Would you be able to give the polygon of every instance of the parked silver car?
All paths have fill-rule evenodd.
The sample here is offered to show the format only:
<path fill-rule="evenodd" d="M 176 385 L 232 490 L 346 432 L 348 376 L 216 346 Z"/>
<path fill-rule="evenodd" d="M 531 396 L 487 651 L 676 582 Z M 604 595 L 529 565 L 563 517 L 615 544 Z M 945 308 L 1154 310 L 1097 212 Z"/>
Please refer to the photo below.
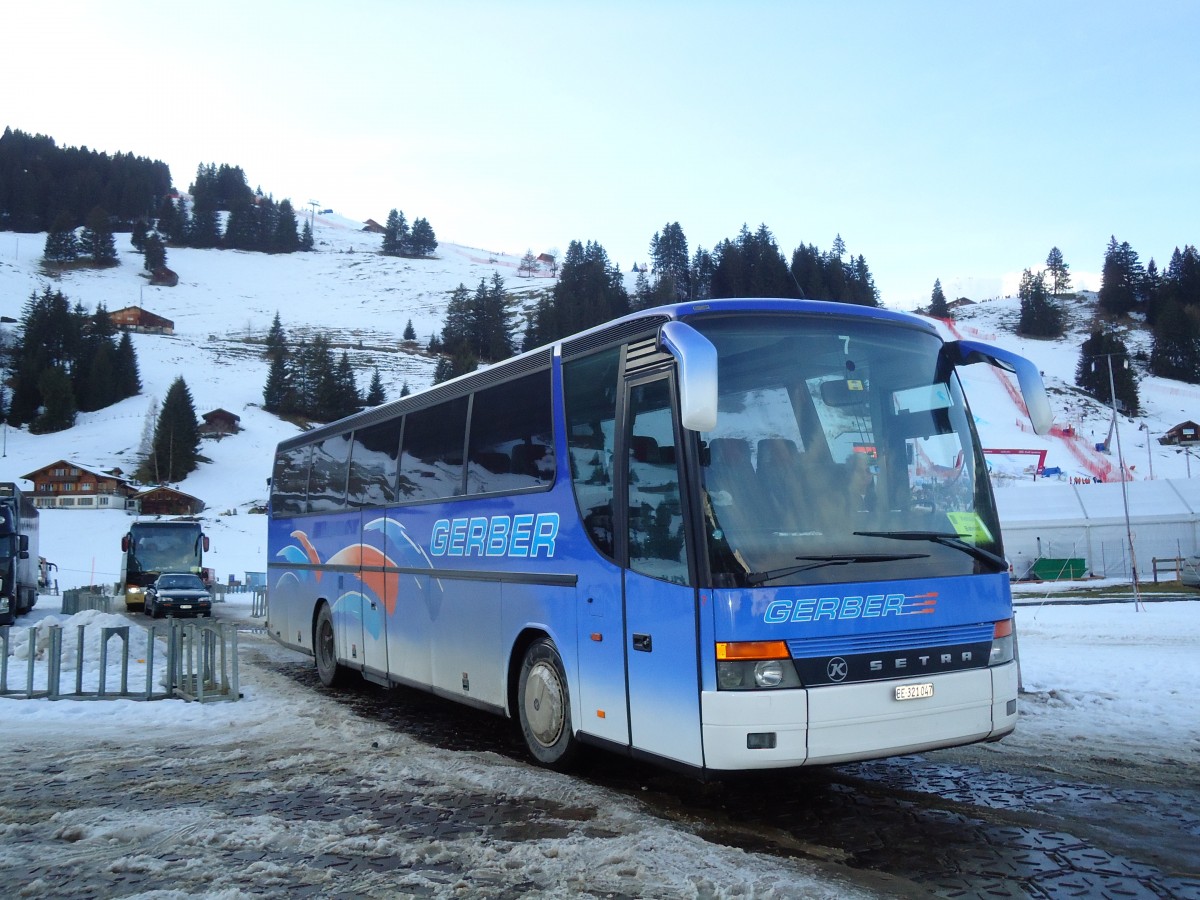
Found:
<path fill-rule="evenodd" d="M 194 574 L 182 573 L 166 573 L 159 576 L 145 591 L 144 612 L 154 618 L 158 618 L 164 615 L 180 617 L 187 616 L 211 617 L 211 596 L 200 577 Z"/>

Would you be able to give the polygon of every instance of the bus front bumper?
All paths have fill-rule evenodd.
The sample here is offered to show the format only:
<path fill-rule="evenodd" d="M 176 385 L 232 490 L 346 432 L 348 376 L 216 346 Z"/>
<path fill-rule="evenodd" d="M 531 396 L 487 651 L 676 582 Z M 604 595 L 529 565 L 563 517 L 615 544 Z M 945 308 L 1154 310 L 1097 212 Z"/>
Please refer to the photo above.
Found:
<path fill-rule="evenodd" d="M 1017 714 L 1017 664 L 1013 662 L 988 668 L 924 677 L 774 691 L 702 691 L 702 724 L 705 767 L 714 770 L 764 769 L 852 762 L 998 739 L 1014 730 Z M 933 696 L 898 701 L 897 686 L 933 684 Z"/>

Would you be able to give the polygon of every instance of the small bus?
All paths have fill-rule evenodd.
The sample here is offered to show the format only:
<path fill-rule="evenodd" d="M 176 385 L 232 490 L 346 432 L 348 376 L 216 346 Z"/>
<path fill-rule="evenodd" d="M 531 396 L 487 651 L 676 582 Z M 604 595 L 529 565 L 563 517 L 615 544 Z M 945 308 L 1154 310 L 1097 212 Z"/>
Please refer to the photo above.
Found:
<path fill-rule="evenodd" d="M 824 302 L 739 299 L 684 303 L 642 311 L 281 442 L 274 457 L 269 510 L 268 629 L 274 640 L 313 657 L 322 683 L 331 687 L 355 676 L 386 686 L 404 685 L 513 718 L 538 764 L 564 769 L 586 744 L 701 774 L 848 762 L 1000 739 L 1016 727 L 1018 682 L 1009 573 L 987 470 L 957 369 L 987 363 L 1016 376 L 1035 431 L 1047 431 L 1052 418 L 1040 375 L 1028 359 L 975 341 L 944 341 L 929 321 L 893 311 Z"/>

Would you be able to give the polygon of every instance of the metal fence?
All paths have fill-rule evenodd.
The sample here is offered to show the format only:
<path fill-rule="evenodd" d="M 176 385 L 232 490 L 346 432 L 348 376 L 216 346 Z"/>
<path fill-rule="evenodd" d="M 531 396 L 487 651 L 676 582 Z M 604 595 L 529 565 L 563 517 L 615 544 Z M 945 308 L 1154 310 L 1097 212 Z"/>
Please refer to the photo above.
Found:
<path fill-rule="evenodd" d="M 236 626 L 227 623 L 187 622 L 174 619 L 148 626 L 130 625 L 90 627 L 93 636 L 98 633 L 99 670 L 95 674 L 87 671 L 88 624 L 77 625 L 74 646 L 64 647 L 64 627 L 57 625 L 28 627 L 25 661 L 10 663 L 10 652 L 19 634 L 14 626 L 0 627 L 0 697 L 27 699 L 113 699 L 156 700 L 174 698 L 200 702 L 235 701 L 241 698 L 238 669 L 238 642 Z M 131 650 L 131 639 L 139 632 L 144 633 L 144 655 L 136 658 Z M 65 688 L 63 682 L 73 670 L 74 678 Z M 140 651 L 143 640 L 135 641 Z"/>
<path fill-rule="evenodd" d="M 112 602 L 114 598 L 106 592 L 104 588 L 95 586 L 65 590 L 62 595 L 62 614 L 71 615 L 84 610 L 97 610 L 108 613 L 112 611 Z"/>

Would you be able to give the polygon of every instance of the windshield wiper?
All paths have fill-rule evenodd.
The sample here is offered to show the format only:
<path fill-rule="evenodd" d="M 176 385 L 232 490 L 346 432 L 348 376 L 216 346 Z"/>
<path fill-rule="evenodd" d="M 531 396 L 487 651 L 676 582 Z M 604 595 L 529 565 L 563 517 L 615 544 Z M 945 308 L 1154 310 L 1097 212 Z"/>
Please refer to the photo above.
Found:
<path fill-rule="evenodd" d="M 927 558 L 929 554 L 913 553 L 911 554 L 835 554 L 816 556 L 797 556 L 796 559 L 808 561 L 799 565 L 761 572 L 754 572 L 746 574 L 746 581 L 751 586 L 756 586 L 771 580 L 800 572 L 827 566 L 867 562 L 886 562 L 920 558 Z"/>
<path fill-rule="evenodd" d="M 925 541 L 936 543 L 959 550 L 981 561 L 991 564 L 1001 571 L 1008 571 L 1008 562 L 1004 558 L 992 552 L 966 542 L 959 534 L 927 531 L 854 531 L 855 536 L 863 536 L 889 538 L 898 540 Z"/>

